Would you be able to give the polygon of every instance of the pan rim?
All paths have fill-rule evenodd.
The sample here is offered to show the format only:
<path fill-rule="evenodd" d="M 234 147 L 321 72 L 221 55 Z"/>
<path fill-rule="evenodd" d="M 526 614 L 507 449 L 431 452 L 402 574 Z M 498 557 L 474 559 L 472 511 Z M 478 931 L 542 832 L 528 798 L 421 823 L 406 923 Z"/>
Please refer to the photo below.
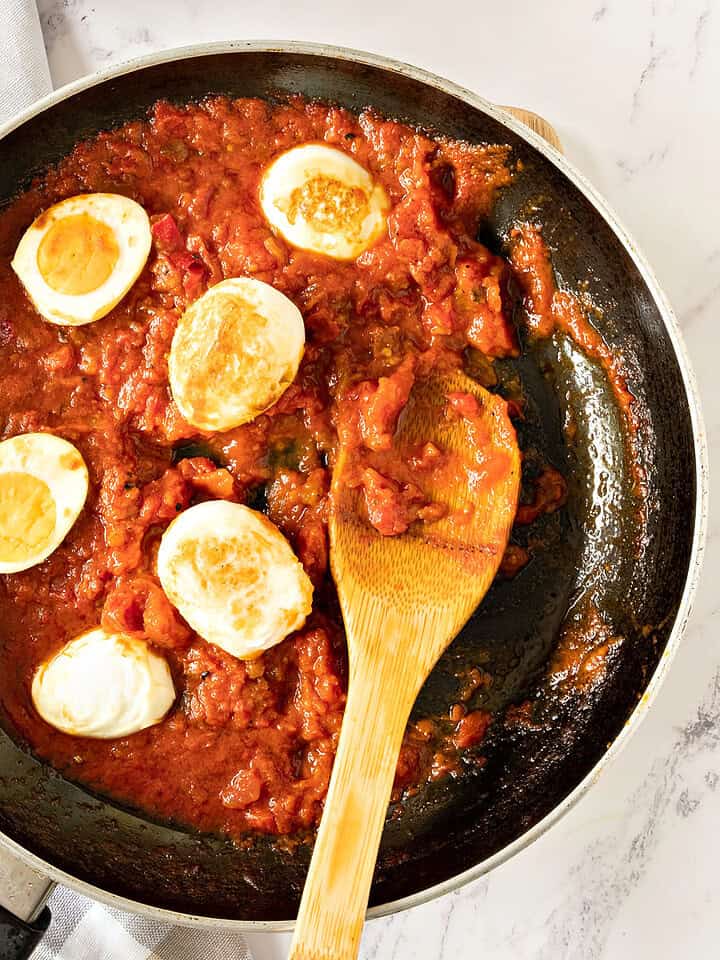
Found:
<path fill-rule="evenodd" d="M 408 896 L 370 908 L 367 919 L 390 915 L 428 902 L 452 892 L 492 871 L 532 844 L 568 813 L 599 779 L 608 765 L 614 761 L 641 723 L 657 695 L 684 635 L 698 588 L 707 535 L 709 490 L 707 441 L 697 382 L 676 316 L 653 271 L 613 209 L 578 170 L 548 142 L 504 110 L 471 91 L 422 68 L 378 54 L 323 43 L 259 40 L 218 41 L 170 48 L 123 61 L 62 86 L 0 126 L 0 140 L 37 115 L 80 92 L 123 75 L 165 63 L 199 57 L 233 53 L 289 53 L 351 61 L 363 65 L 388 70 L 445 93 L 490 116 L 540 152 L 572 183 L 605 221 L 632 260 L 657 307 L 671 343 L 681 375 L 689 407 L 695 454 L 695 513 L 692 546 L 681 601 L 665 648 L 641 699 L 624 726 L 597 763 L 558 805 L 526 832 L 488 858 L 449 879 Z M 42 874 L 106 905 L 172 923 L 200 927 L 217 927 L 250 932 L 279 932 L 293 930 L 294 921 L 235 920 L 194 915 L 156 907 L 115 894 L 76 878 L 31 853 L 0 831 L 0 846 Z"/>

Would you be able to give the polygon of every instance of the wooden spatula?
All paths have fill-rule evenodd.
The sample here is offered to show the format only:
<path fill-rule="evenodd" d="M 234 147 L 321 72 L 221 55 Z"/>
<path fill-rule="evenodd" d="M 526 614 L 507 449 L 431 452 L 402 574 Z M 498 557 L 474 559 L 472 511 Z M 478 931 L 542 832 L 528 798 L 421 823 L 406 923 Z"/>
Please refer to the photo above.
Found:
<path fill-rule="evenodd" d="M 402 536 L 382 537 L 363 518 L 359 493 L 345 482 L 351 458 L 341 449 L 333 478 L 330 530 L 332 569 L 341 602 L 349 651 L 348 697 L 330 786 L 297 921 L 290 960 L 352 960 L 356 957 L 376 858 L 403 735 L 412 705 L 430 670 L 485 595 L 498 569 L 516 511 L 520 472 L 520 454 L 504 401 L 459 372 L 416 385 L 395 436 L 398 449 L 409 451 L 430 440 L 443 452 L 443 464 L 424 489 L 431 499 L 449 505 L 449 516 L 432 524 L 414 523 Z M 469 417 L 448 410 L 448 395 L 461 394 L 452 402 Z"/>

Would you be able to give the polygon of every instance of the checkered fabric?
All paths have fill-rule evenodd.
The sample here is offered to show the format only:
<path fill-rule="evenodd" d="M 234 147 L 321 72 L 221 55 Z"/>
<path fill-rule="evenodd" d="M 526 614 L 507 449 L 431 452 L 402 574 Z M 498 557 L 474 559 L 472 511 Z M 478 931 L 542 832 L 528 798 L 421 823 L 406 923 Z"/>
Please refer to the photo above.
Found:
<path fill-rule="evenodd" d="M 242 934 L 225 931 L 207 930 L 179 926 L 152 920 L 106 907 L 63 887 L 57 887 L 48 903 L 52 914 L 51 925 L 33 956 L 33 960 L 253 960 Z"/>

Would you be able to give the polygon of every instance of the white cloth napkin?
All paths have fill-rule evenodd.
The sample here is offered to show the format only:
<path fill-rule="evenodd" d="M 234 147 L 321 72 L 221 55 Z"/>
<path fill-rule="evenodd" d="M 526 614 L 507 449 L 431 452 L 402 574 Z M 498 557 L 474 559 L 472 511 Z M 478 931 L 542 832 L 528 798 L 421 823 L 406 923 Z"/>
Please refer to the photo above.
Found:
<path fill-rule="evenodd" d="M 49 901 L 52 917 L 50 928 L 34 954 L 36 960 L 253 960 L 242 934 L 219 930 L 202 930 L 158 922 L 105 907 L 64 887 L 56 887 Z M 0 0 L 0 124 L 10 118 L 53 89 L 35 0 Z"/>
<path fill-rule="evenodd" d="M 33 960 L 253 960 L 242 935 L 220 930 L 205 930 L 178 926 L 154 921 L 103 906 L 64 887 L 57 887 L 48 904 L 53 918 L 48 931 L 33 955 Z"/>
<path fill-rule="evenodd" d="M 52 87 L 49 69 L 35 0 L 0 0 L 0 123 L 9 119 L 36 100 L 50 92 Z"/>

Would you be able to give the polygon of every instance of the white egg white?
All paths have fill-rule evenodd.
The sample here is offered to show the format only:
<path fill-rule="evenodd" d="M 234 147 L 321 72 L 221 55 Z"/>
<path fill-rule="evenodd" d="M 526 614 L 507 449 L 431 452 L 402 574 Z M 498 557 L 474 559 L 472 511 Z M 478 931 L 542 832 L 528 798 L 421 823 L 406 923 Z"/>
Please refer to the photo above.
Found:
<path fill-rule="evenodd" d="M 301 627 L 311 609 L 313 587 L 303 568 L 283 535 L 265 516 L 242 505 L 220 500 L 205 502 L 191 507 L 173 521 L 163 535 L 157 557 L 157 572 L 166 594 L 192 628 L 203 638 L 239 658 L 250 659 L 283 640 L 287 635 Z"/>
<path fill-rule="evenodd" d="M 41 563 L 59 546 L 74 524 L 84 505 L 88 490 L 88 471 L 82 456 L 75 446 L 63 438 L 47 433 L 31 433 L 10 438 L 0 443 L 0 573 L 16 573 Z"/>
<path fill-rule="evenodd" d="M 272 162 L 263 175 L 260 186 L 260 202 L 265 216 L 271 225 L 293 246 L 341 260 L 354 260 L 385 232 L 389 201 L 383 188 L 362 165 L 342 150 L 322 144 L 312 143 L 290 149 Z"/>
<path fill-rule="evenodd" d="M 106 193 L 77 195 L 60 202 L 42 213 L 26 230 L 16 250 L 12 266 L 37 310 L 46 320 L 59 325 L 83 325 L 102 318 L 116 306 L 134 284 L 146 263 L 151 247 L 151 230 L 148 215 L 138 203 L 122 195 Z M 41 245 L 48 232 L 63 218 L 83 216 L 88 216 L 109 228 L 117 247 L 117 258 L 107 279 L 94 289 L 80 294 L 63 293 L 49 284 L 41 271 L 38 258 Z M 78 270 L 82 270 L 84 264 L 78 264 Z"/>
<path fill-rule="evenodd" d="M 76 637 L 36 670 L 32 685 L 32 697 L 36 710 L 45 721 L 62 732 L 73 736 L 103 739 L 124 737 L 158 723 L 172 706 L 176 695 L 167 661 L 140 639 L 121 633 L 109 633 L 99 627 Z"/>
<path fill-rule="evenodd" d="M 302 315 L 293 302 L 277 289 L 261 281 L 247 277 L 226 280 L 212 287 L 189 307 L 180 319 L 172 343 L 169 359 L 169 380 L 173 397 L 183 417 L 193 426 L 210 431 L 231 429 L 253 419 L 278 400 L 296 376 L 304 349 L 305 333 Z"/>

